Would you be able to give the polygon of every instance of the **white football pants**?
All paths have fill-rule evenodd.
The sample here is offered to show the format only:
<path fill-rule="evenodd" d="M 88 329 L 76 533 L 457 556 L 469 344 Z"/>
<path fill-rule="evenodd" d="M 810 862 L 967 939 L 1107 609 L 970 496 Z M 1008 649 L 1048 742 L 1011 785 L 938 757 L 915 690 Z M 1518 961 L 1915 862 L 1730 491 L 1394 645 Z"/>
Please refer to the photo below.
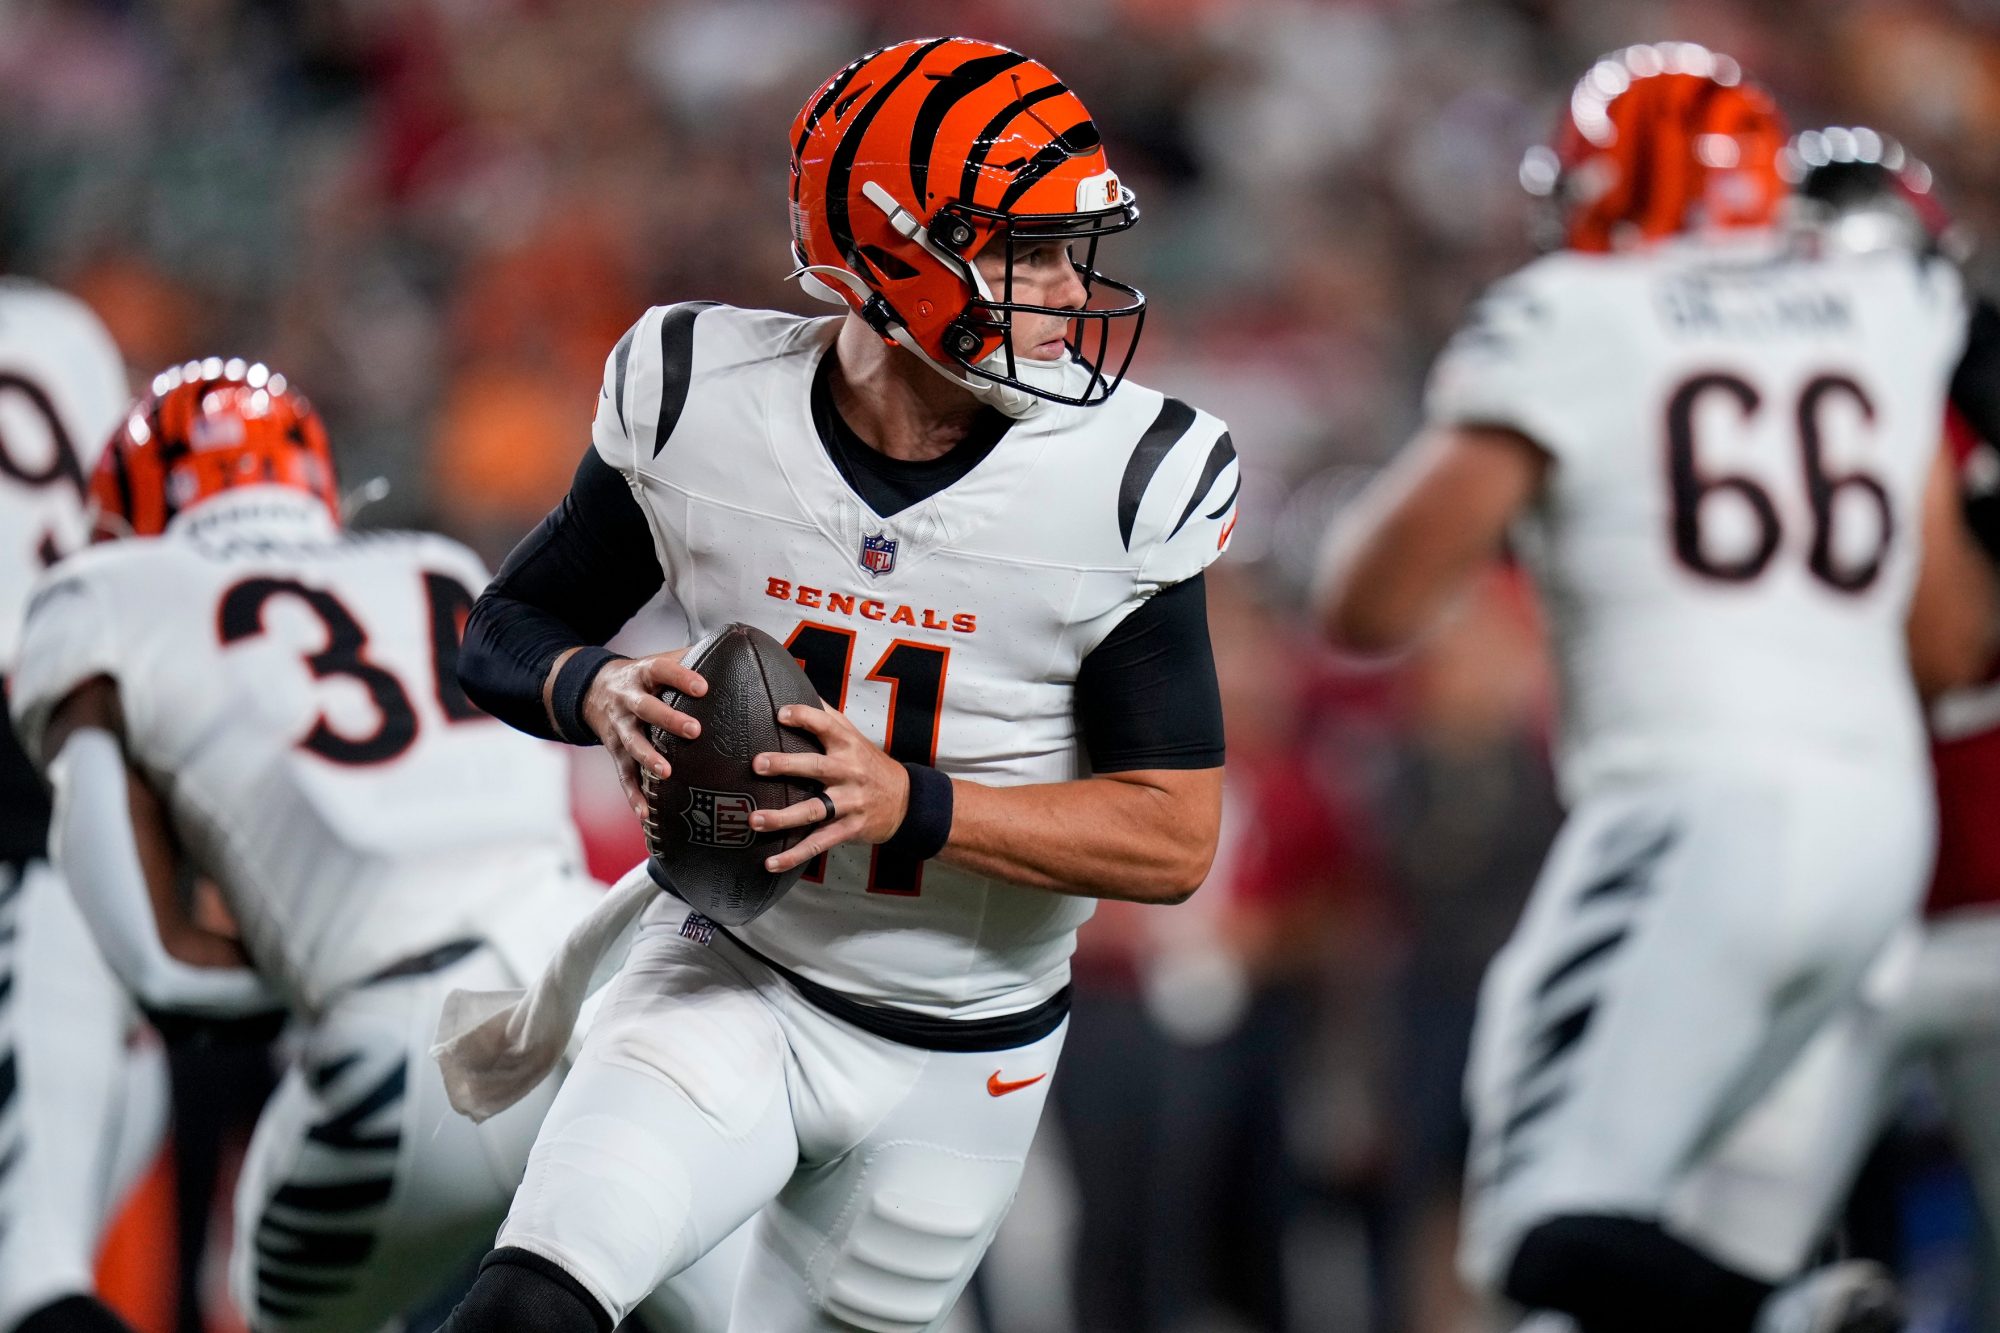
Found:
<path fill-rule="evenodd" d="M 477 1126 L 448 1107 L 439 1067 L 429 1055 L 443 998 L 452 988 L 504 989 L 525 984 L 489 947 L 438 971 L 364 985 L 345 994 L 306 1032 L 297 1058 L 259 1119 L 239 1183 L 230 1285 L 252 1329 L 305 1333 L 368 1333 L 398 1313 L 425 1304 L 489 1247 L 527 1163 L 541 1117 L 555 1096 L 559 1070 L 509 1110 Z M 746 1239 L 721 1248 L 705 1266 L 658 1294 L 657 1324 L 720 1319 L 727 1308 Z"/>
<path fill-rule="evenodd" d="M 1914 912 L 1931 861 L 1933 819 L 1927 777 L 1911 765 L 1850 765 L 1828 760 L 1790 770 L 1748 767 L 1610 786 L 1579 804 L 1557 839 L 1521 923 L 1485 978 L 1467 1079 L 1474 1128 L 1460 1264 L 1469 1282 L 1490 1294 L 1500 1287 L 1520 1239 L 1541 1220 L 1577 1213 L 1667 1219 L 1670 1201 L 1717 1139 L 1786 1069 L 1821 1023 L 1853 998 L 1870 964 Z"/>
<path fill-rule="evenodd" d="M 1827 1022 L 1783 1080 L 1742 1120 L 1673 1202 L 1677 1231 L 1753 1274 L 1788 1274 L 1802 1265 L 1830 1229 L 1867 1154 L 1916 1064 L 1928 1062 L 1937 1080 L 1955 1141 L 1970 1171 L 1982 1209 L 1989 1219 L 2000 1219 L 2000 907 L 1963 910 L 1900 937 L 1876 964 L 1861 995 Z"/>
<path fill-rule="evenodd" d="M 60 875 L 47 862 L 35 861 L 22 872 L 0 866 L 0 1050 L 0 1222 L 0 1330 L 11 1329 L 22 1317 L 63 1296 L 95 1293 L 95 1261 L 104 1230 L 164 1139 L 169 1103 L 165 1058 L 159 1044 L 104 961 Z"/>
<path fill-rule="evenodd" d="M 650 909 L 543 1127 L 499 1244 L 526 1249 L 562 1266 L 619 1319 L 662 1279 L 687 1269 L 727 1236 L 752 1236 L 730 1317 L 674 1325 L 675 1333 L 803 1333 L 827 1329 L 914 1333 L 941 1327 L 1012 1202 L 1067 1025 L 1028 1046 L 998 1052 L 938 1053 L 869 1035 L 816 1009 L 781 977 L 722 939 L 682 938 L 688 909 L 664 897 Z"/>

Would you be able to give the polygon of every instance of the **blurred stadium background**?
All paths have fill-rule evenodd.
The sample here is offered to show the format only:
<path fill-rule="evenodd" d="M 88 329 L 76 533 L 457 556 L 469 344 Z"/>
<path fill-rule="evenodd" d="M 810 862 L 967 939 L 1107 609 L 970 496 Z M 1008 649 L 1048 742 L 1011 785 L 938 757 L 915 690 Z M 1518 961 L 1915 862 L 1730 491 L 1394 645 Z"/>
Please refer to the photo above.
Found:
<path fill-rule="evenodd" d="M 644 306 L 692 298 L 809 309 L 786 276 L 784 126 L 816 82 L 865 48 L 944 29 L 1018 45 L 1058 69 L 1090 106 L 1146 218 L 1102 260 L 1154 300 L 1134 375 L 1227 417 L 1245 464 L 1245 514 L 1212 611 L 1231 729 L 1232 769 L 1225 847 L 1210 885 L 1184 908 L 1104 910 L 1083 937 L 1076 1026 L 1035 1172 L 961 1322 L 989 1333 L 1317 1330 L 1430 1333 L 1478 1329 L 1449 1275 L 1460 1069 L 1480 968 L 1507 930 L 1557 818 L 1544 760 L 1547 687 L 1532 604 L 1505 574 L 1419 658 L 1385 673 L 1331 661 L 1308 643 L 1295 614 L 1321 533 L 1345 494 L 1413 425 L 1424 368 L 1474 292 L 1531 253 L 1517 163 L 1591 57 L 1627 42 L 1682 37 L 1730 52 L 1778 93 L 1797 127 L 1865 123 L 1898 135 L 1936 169 L 1943 197 L 1976 239 L 2000 236 L 2000 3 L 1989 0 L 970 0 L 0 0 L 0 268 L 65 286 L 99 310 L 139 375 L 194 355 L 241 354 L 284 367 L 326 414 L 348 484 L 391 483 L 364 522 L 438 527 L 499 558 L 563 491 L 585 437 L 605 352 Z M 106 1280 L 146 1333 L 229 1328 L 207 1212 L 264 1078 L 261 1052 L 199 1047 L 181 1053 L 180 1140 L 114 1238 Z M 1928 1125 L 1920 1093 L 1859 1193 L 1852 1242 L 1899 1263 L 1924 1330 L 2000 1328 L 1978 1310 L 1985 1279 L 1967 1193 Z M 577 795 L 600 873 L 622 871 L 639 845 L 602 763 L 581 755 Z M 1973 278 L 1993 290 L 1995 259 L 1982 250 Z"/>

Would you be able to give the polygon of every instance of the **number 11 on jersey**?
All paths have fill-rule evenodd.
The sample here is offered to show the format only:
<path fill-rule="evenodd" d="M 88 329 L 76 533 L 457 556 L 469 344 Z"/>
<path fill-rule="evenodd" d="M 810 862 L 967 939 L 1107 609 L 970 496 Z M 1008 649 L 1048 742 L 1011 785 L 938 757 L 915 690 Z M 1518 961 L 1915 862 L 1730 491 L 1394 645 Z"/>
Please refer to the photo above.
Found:
<path fill-rule="evenodd" d="M 939 723 L 950 649 L 903 639 L 894 640 L 863 679 L 890 686 L 885 752 L 898 761 L 928 765 L 935 763 Z M 844 712 L 857 632 L 853 629 L 806 621 L 797 626 L 785 643 L 824 702 Z M 912 896 L 921 893 L 922 861 L 873 848 L 867 892 Z M 809 863 L 804 877 L 814 882 L 824 881 L 825 855 Z"/>

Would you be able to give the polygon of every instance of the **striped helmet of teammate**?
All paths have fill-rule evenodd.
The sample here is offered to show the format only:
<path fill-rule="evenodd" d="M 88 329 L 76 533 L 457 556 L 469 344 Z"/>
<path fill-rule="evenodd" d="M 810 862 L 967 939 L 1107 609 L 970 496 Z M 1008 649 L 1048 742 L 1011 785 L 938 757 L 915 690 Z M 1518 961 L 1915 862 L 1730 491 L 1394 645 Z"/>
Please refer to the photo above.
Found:
<path fill-rule="evenodd" d="M 279 374 L 260 364 L 214 357 L 161 371 L 112 436 L 92 475 L 91 498 L 97 539 L 160 535 L 177 514 L 230 488 L 275 484 L 302 491 L 323 502 L 338 521 L 340 503 L 332 457 L 322 421 L 310 403 Z"/>
<path fill-rule="evenodd" d="M 1042 400 L 1089 406 L 1108 398 L 1123 378 L 1144 319 L 1144 294 L 1096 270 L 1098 241 L 1132 226 L 1140 215 L 1132 194 L 1108 166 L 1098 129 L 1079 99 L 1047 67 L 1005 47 L 961 37 L 902 42 L 862 57 L 829 79 L 805 102 L 792 127 L 791 220 L 796 273 L 810 295 L 850 306 L 879 333 L 1005 412 L 1021 416 Z M 1014 249 L 1051 242 L 1065 243 L 1090 300 L 1083 310 L 1053 309 L 1014 300 Z M 1066 360 L 1040 363 L 1014 354 L 1010 334 L 1016 312 L 1070 317 Z M 1006 257 L 1000 281 L 990 283 L 974 260 L 989 253 Z"/>
<path fill-rule="evenodd" d="M 1599 252 L 1628 249 L 1687 232 L 1773 226 L 1790 191 L 1778 168 L 1787 130 L 1773 98 L 1760 86 L 1744 79 L 1736 61 L 1690 42 L 1634 45 L 1600 58 L 1577 82 L 1550 145 L 1531 149 L 1521 165 L 1522 185 L 1554 204 L 1548 241 L 1576 251 Z"/>

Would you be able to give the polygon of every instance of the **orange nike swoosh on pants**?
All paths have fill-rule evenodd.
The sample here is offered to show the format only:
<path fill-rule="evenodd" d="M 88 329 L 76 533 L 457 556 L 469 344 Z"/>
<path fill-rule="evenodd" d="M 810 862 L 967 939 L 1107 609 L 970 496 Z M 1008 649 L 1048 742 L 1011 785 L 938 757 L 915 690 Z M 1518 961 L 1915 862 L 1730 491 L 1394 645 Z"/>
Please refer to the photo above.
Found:
<path fill-rule="evenodd" d="M 996 1070 L 987 1080 L 987 1090 L 991 1096 L 999 1097 L 1032 1085 L 1047 1077 L 1046 1072 L 1026 1079 L 1011 1081 L 1001 1080 L 1000 1071 Z"/>

